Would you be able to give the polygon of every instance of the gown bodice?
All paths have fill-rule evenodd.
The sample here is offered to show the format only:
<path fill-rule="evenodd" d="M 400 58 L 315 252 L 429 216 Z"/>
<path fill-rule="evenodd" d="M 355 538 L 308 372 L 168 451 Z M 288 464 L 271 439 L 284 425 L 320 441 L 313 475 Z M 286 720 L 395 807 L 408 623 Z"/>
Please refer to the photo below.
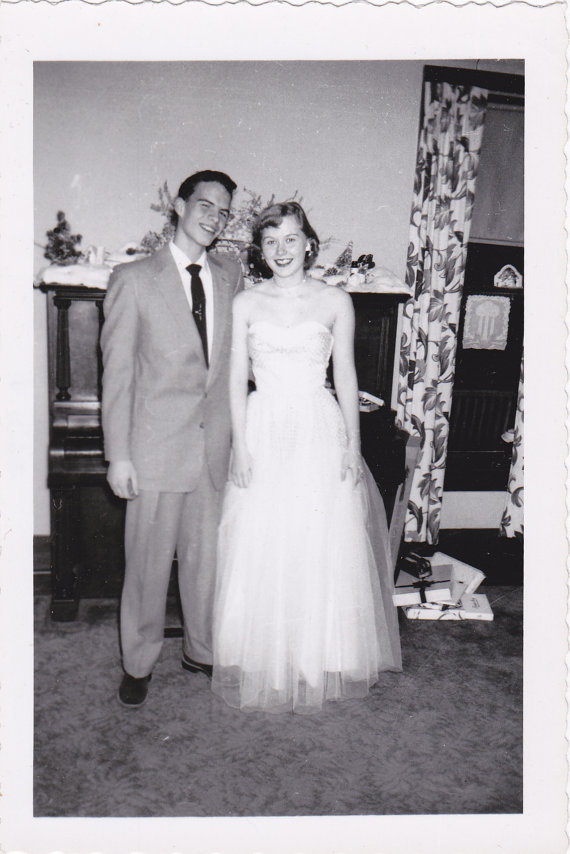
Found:
<path fill-rule="evenodd" d="M 318 321 L 307 320 L 290 327 L 283 327 L 268 321 L 255 321 L 249 328 L 248 347 L 255 379 L 257 391 L 262 393 L 301 394 L 313 393 L 324 388 L 328 363 L 332 352 L 333 336 L 329 329 Z"/>

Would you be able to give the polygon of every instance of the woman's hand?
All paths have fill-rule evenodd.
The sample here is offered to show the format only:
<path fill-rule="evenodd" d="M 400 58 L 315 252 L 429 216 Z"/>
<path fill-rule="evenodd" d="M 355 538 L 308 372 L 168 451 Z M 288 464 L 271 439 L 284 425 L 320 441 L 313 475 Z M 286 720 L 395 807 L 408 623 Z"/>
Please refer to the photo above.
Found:
<path fill-rule="evenodd" d="M 361 455 L 358 451 L 349 448 L 343 454 L 341 466 L 341 479 L 345 481 L 347 474 L 350 470 L 354 488 L 358 485 L 362 479 L 364 474 L 363 461 Z"/>
<path fill-rule="evenodd" d="M 246 488 L 250 485 L 252 477 L 253 459 L 247 448 L 233 448 L 230 466 L 230 480 L 237 486 L 241 488 Z"/>

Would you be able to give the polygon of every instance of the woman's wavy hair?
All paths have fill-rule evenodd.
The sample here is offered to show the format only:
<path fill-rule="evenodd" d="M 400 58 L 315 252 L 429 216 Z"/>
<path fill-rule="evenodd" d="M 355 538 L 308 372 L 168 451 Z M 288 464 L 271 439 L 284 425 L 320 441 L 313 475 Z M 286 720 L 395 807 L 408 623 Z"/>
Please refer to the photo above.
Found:
<path fill-rule="evenodd" d="M 257 274 L 269 279 L 273 274 L 263 259 L 261 244 L 263 233 L 268 227 L 279 227 L 285 217 L 292 216 L 296 219 L 310 247 L 305 255 L 304 267 L 306 271 L 314 264 L 318 254 L 320 242 L 301 205 L 295 200 L 271 205 L 265 208 L 259 215 L 255 223 L 252 233 L 252 241 L 249 249 L 248 258 L 250 268 Z"/>

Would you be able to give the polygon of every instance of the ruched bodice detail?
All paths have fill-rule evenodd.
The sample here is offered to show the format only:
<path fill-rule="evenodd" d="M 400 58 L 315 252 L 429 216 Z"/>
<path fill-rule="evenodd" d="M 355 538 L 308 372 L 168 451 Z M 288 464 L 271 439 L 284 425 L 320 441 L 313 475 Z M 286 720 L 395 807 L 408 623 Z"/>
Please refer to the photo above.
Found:
<path fill-rule="evenodd" d="M 325 388 L 326 373 L 333 346 L 333 337 L 328 328 L 316 321 L 308 320 L 289 327 L 284 327 L 265 321 L 256 321 L 249 327 L 249 349 L 257 391 L 267 394 L 305 394 L 318 391 Z"/>

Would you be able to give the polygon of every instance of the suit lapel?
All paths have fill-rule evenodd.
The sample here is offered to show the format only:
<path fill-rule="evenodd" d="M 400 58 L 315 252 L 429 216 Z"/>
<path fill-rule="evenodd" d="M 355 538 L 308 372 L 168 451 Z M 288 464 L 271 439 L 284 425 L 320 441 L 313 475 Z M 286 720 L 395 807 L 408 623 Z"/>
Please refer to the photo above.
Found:
<path fill-rule="evenodd" d="M 230 320 L 229 316 L 232 299 L 232 286 L 221 264 L 213 255 L 209 255 L 208 261 L 212 275 L 214 298 L 214 332 L 211 353 L 208 383 L 209 385 L 217 373 L 221 361 L 220 357 L 224 348 L 224 341 L 228 324 Z"/>
<path fill-rule="evenodd" d="M 201 341 L 180 277 L 177 267 L 169 247 L 165 246 L 153 256 L 157 266 L 157 277 L 160 283 L 159 291 L 165 303 L 185 338 L 201 351 L 202 347 Z"/>

